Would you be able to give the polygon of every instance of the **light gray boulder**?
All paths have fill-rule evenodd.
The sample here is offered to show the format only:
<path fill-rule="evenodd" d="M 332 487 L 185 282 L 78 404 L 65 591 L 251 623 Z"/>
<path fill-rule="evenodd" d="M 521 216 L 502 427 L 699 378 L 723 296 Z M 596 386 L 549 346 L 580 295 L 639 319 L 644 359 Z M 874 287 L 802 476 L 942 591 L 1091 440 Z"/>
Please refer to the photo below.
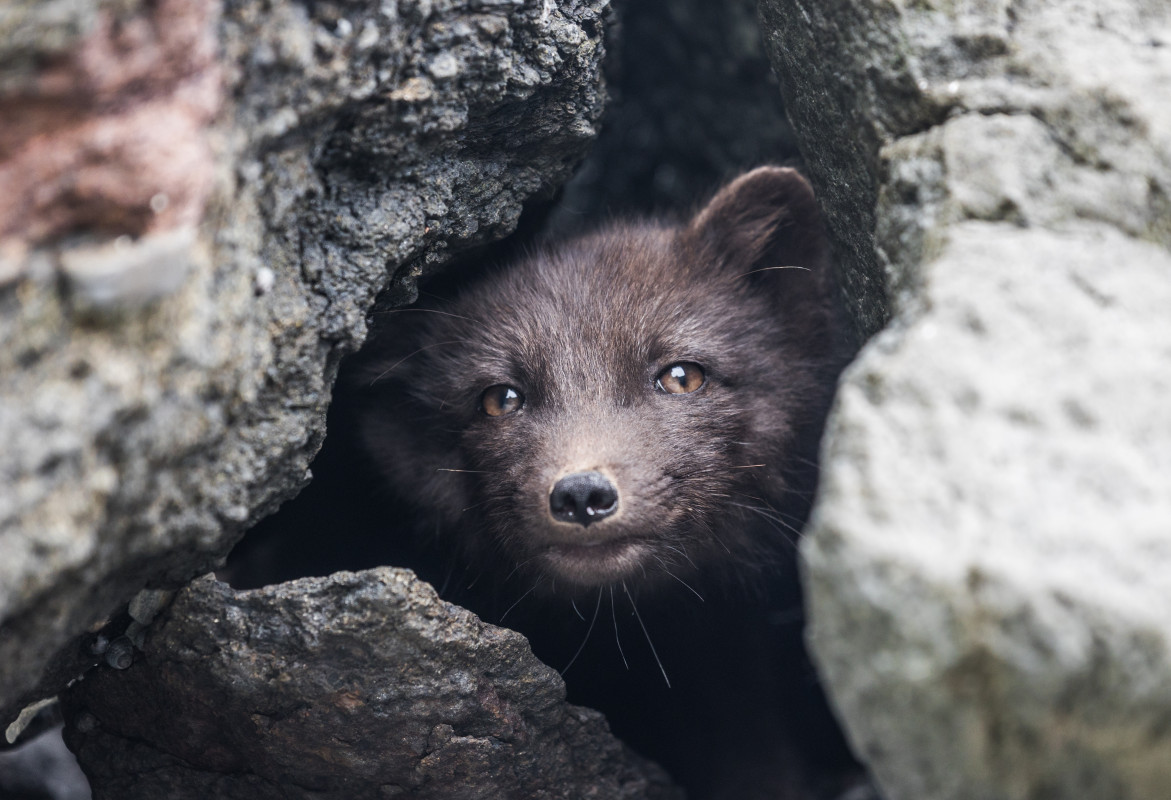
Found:
<path fill-rule="evenodd" d="M 888 306 L 893 317 L 846 373 L 825 444 L 822 491 L 803 550 L 811 612 L 810 642 L 849 734 L 889 800 L 989 800 L 1037 798 L 1158 800 L 1171 786 L 1171 238 L 1171 8 L 1160 2 L 927 3 L 763 0 L 762 11 L 798 138 L 827 208 L 862 333 L 872 333 L 883 320 L 868 310 Z"/>

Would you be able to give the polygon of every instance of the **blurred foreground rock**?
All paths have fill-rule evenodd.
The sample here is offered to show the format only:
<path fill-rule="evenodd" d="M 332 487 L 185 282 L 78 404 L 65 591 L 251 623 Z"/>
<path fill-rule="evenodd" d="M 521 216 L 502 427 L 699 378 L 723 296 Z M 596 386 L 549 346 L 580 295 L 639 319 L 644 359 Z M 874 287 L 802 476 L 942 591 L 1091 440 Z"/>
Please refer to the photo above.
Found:
<path fill-rule="evenodd" d="M 765 0 L 762 11 L 794 126 L 835 232 L 861 330 L 874 332 L 887 296 L 895 317 L 847 373 L 826 443 L 822 492 L 805 548 L 813 647 L 849 732 L 890 800 L 1163 799 L 1171 782 L 1171 365 L 1171 5 L 1133 0 L 1098 3 L 880 3 L 840 0 L 815 4 Z"/>
<path fill-rule="evenodd" d="M 200 579 L 181 592 L 150 632 L 136 660 L 126 671 L 100 667 L 72 688 L 64 702 L 75 723 L 69 740 L 91 780 L 96 798 L 259 800 L 298 797 L 345 800 L 407 796 L 415 798 L 677 798 L 661 772 L 618 744 L 598 712 L 566 705 L 563 682 L 553 670 L 536 661 L 522 635 L 482 623 L 469 612 L 439 600 L 433 589 L 406 570 L 382 569 L 297 580 L 260 590 L 237 592 L 211 578 Z"/>
<path fill-rule="evenodd" d="M 531 3 L 466 0 L 307 3 L 198 0 L 20 2 L 0 8 L 0 342 L 0 719 L 6 725 L 27 702 L 55 693 L 89 661 L 76 640 L 147 586 L 179 585 L 217 564 L 243 531 L 306 483 L 306 466 L 320 445 L 331 383 L 340 359 L 362 342 L 373 297 L 388 286 L 387 306 L 411 300 L 417 275 L 511 232 L 527 199 L 551 194 L 585 153 L 601 112 L 602 0 Z"/>

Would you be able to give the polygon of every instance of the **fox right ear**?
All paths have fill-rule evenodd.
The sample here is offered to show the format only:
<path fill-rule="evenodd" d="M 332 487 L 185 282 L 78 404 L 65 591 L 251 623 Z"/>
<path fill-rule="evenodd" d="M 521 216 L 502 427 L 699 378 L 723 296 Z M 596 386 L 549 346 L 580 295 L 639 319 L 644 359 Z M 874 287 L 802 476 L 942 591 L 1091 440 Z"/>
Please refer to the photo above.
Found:
<path fill-rule="evenodd" d="M 775 167 L 761 167 L 746 173 L 725 186 L 689 223 L 686 233 L 704 257 L 702 263 L 732 279 L 748 284 L 755 293 L 769 298 L 791 332 L 802 337 L 808 352 L 816 341 L 827 355 L 834 347 L 838 303 L 824 224 L 810 184 L 797 170 Z"/>
<path fill-rule="evenodd" d="M 768 166 L 755 169 L 739 177 L 723 188 L 691 221 L 688 229 L 726 267 L 746 272 L 781 267 L 798 267 L 817 272 L 825 272 L 828 250 L 821 216 L 810 183 L 795 169 Z"/>

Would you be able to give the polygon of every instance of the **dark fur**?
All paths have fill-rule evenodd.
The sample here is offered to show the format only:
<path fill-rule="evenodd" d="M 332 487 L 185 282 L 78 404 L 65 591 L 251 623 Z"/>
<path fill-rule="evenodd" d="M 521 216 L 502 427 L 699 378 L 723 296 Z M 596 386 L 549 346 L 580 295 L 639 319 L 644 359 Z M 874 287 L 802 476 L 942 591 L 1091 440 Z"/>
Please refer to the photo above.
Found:
<path fill-rule="evenodd" d="M 531 592 L 505 620 L 529 634 L 535 650 L 559 668 L 579 657 L 567 678 L 572 698 L 602 706 L 621 735 L 671 768 L 697 796 L 803 796 L 809 780 L 792 744 L 820 724 L 839 747 L 802 655 L 793 546 L 815 486 L 817 443 L 838 369 L 833 286 L 822 225 L 809 185 L 793 170 L 765 167 L 736 179 L 686 224 L 619 223 L 572 242 L 536 253 L 466 289 L 457 300 L 424 313 L 398 313 L 364 356 L 358 414 L 362 440 L 389 487 L 410 505 L 422 531 L 480 591 L 458 596 L 491 619 Z M 620 513 L 586 529 L 551 518 L 549 492 L 558 477 L 580 470 L 602 470 L 618 488 Z M 702 365 L 708 382 L 692 394 L 668 395 L 654 386 L 659 371 L 678 361 Z M 481 392 L 496 383 L 519 387 L 526 404 L 515 414 L 492 418 L 479 409 Z M 633 554 L 595 564 L 573 545 L 582 538 L 609 543 L 640 542 Z"/>

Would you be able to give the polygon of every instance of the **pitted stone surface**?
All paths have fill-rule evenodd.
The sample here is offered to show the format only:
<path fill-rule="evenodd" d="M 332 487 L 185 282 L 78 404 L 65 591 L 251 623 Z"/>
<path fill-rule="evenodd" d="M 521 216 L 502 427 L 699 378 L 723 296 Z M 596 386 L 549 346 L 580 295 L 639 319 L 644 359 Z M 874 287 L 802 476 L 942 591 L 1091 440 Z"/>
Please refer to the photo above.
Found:
<path fill-rule="evenodd" d="M 815 4 L 765 0 L 775 63 L 787 77 L 795 128 L 836 228 L 855 310 L 889 307 L 894 317 L 846 374 L 825 445 L 821 494 L 804 547 L 814 649 L 849 733 L 889 799 L 1163 798 L 1171 775 L 1171 493 L 1171 314 L 1171 231 L 1167 200 L 1171 176 L 1171 7 L 1156 3 L 865 3 L 846 0 Z M 880 320 L 863 312 L 859 328 L 870 333 Z"/>

